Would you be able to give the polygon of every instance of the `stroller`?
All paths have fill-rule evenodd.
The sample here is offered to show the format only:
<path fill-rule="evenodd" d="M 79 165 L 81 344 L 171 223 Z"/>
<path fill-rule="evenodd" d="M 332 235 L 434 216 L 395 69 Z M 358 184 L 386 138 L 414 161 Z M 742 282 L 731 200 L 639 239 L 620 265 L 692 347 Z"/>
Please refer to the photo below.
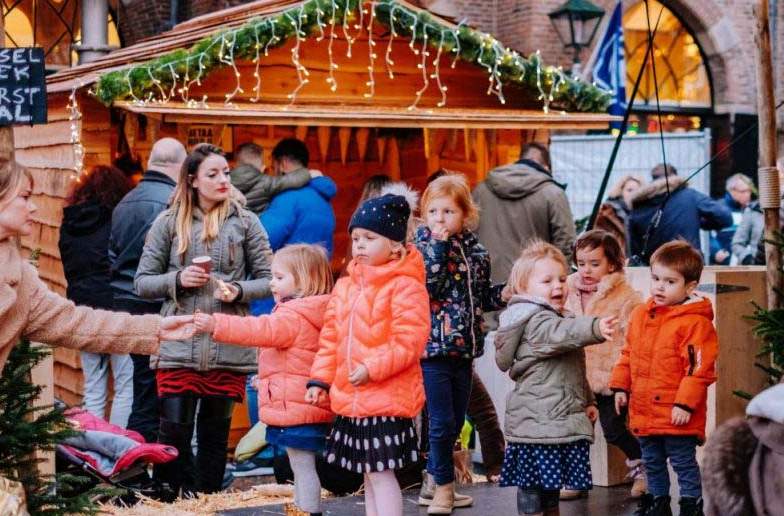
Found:
<path fill-rule="evenodd" d="M 175 447 L 161 444 L 146 443 L 143 437 L 137 432 L 123 429 L 97 417 L 82 409 L 74 407 L 66 411 L 65 415 L 69 423 L 82 432 L 56 445 L 57 471 L 74 473 L 86 472 L 93 481 L 82 488 L 87 489 L 103 482 L 128 492 L 120 498 L 126 503 L 135 501 L 140 495 L 165 501 L 171 501 L 177 496 L 165 485 L 161 485 L 149 476 L 148 465 L 168 462 L 177 457 L 178 453 Z"/>

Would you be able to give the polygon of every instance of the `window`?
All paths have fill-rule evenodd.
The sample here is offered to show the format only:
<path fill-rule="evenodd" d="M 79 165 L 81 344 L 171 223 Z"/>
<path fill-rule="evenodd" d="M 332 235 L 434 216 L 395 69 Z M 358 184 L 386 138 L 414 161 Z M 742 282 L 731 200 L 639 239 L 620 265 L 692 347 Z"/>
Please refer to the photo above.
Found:
<path fill-rule="evenodd" d="M 654 81 L 653 66 L 649 58 L 642 79 L 635 104 L 648 105 L 656 105 L 656 82 L 658 86 L 660 103 L 663 107 L 680 108 L 708 108 L 712 106 L 709 74 L 700 49 L 691 33 L 671 11 L 655 0 L 649 0 L 651 31 L 655 26 L 661 12 L 661 17 L 654 40 L 654 53 L 657 81 Z M 626 54 L 627 85 L 626 92 L 630 95 L 648 47 L 648 21 L 645 4 L 641 2 L 631 8 L 625 13 L 623 23 Z"/>

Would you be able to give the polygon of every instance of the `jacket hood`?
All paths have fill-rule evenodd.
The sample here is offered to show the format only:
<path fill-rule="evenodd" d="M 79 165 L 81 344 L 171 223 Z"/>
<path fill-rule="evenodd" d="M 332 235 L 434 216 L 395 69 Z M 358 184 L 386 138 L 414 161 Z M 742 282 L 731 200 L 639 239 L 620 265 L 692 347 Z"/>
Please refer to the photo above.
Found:
<path fill-rule="evenodd" d="M 554 180 L 552 176 L 524 163 L 516 163 L 495 168 L 488 175 L 484 183 L 497 197 L 504 199 L 521 199 L 535 193 L 548 184 L 561 185 Z"/>
<path fill-rule="evenodd" d="M 542 298 L 524 295 L 515 295 L 509 301 L 507 309 L 500 314 L 499 321 L 499 328 L 502 328 L 513 325 L 525 324 L 534 315 L 544 310 L 549 310 L 557 313 L 557 310 L 548 303 Z"/>
<path fill-rule="evenodd" d="M 261 179 L 262 172 L 254 166 L 247 164 L 241 164 L 230 171 L 232 185 L 238 189 L 241 193 L 245 194 L 252 189 L 255 184 Z"/>
<path fill-rule="evenodd" d="M 80 204 L 66 207 L 63 210 L 64 218 L 61 226 L 63 230 L 72 235 L 78 236 L 92 233 L 105 224 L 111 218 L 112 210 L 105 207 L 92 200 Z"/>
<path fill-rule="evenodd" d="M 314 189 L 328 202 L 334 198 L 337 192 L 337 187 L 334 181 L 328 177 L 324 176 L 320 176 L 312 179 L 308 185 Z"/>
<path fill-rule="evenodd" d="M 657 179 L 638 189 L 633 195 L 631 201 L 632 207 L 650 200 L 660 195 L 666 194 L 669 186 L 670 193 L 673 193 L 675 189 L 680 187 L 685 188 L 688 186 L 684 177 L 676 176 L 668 176 Z"/>
<path fill-rule="evenodd" d="M 598 288 L 594 295 L 600 298 L 606 297 L 606 294 L 625 281 L 625 272 L 615 272 L 606 275 L 599 280 Z M 575 284 L 579 277 L 579 272 L 575 272 L 567 277 L 566 285 L 568 293 L 577 292 Z"/>
<path fill-rule="evenodd" d="M 698 315 L 706 318 L 711 322 L 714 315 L 711 302 L 706 298 L 694 294 L 692 297 L 686 300 L 683 304 L 671 306 L 660 306 L 655 304 L 652 296 L 645 305 L 647 312 L 655 311 L 663 316 L 669 316 Z"/>
<path fill-rule="evenodd" d="M 409 276 L 418 282 L 425 283 L 426 277 L 424 260 L 422 255 L 416 247 L 409 244 L 406 248 L 406 256 L 401 260 L 394 260 L 383 265 L 375 266 L 364 264 L 360 264 L 353 260 L 350 263 L 347 269 L 350 279 L 355 282 L 361 282 L 376 284 L 382 284 L 392 280 L 396 276 Z"/>
<path fill-rule="evenodd" d="M 280 306 L 294 311 L 308 321 L 311 325 L 320 330 L 323 326 L 323 322 L 326 306 L 331 296 L 329 295 L 318 295 L 316 296 L 309 296 L 301 298 L 297 298 L 284 302 Z"/>

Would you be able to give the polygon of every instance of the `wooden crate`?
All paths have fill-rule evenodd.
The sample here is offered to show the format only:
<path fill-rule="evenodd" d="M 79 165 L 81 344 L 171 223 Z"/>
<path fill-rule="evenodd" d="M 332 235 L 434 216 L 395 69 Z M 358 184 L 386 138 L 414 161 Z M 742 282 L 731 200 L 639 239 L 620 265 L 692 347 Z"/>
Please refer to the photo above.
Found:
<path fill-rule="evenodd" d="M 719 354 L 717 362 L 717 382 L 709 388 L 706 432 L 709 437 L 717 425 L 731 418 L 745 414 L 746 402 L 733 394 L 732 390 L 739 389 L 755 394 L 766 387 L 765 374 L 754 366 L 755 357 L 762 344 L 752 336 L 753 322 L 743 317 L 753 312 L 752 300 L 765 307 L 766 300 L 764 267 L 705 267 L 698 290 L 712 302 L 714 309 L 714 322 L 719 338 Z M 597 423 L 595 441 L 591 448 L 591 464 L 594 484 L 601 486 L 617 485 L 625 481 L 624 477 L 628 471 L 624 462 L 625 456 L 615 446 L 608 446 Z M 504 420 L 505 397 L 515 384 L 495 366 L 492 337 L 488 337 L 485 355 L 476 360 L 476 369 L 489 391 L 496 407 L 502 427 Z M 649 295 L 650 272 L 648 268 L 627 268 L 627 279 L 646 299 Z"/>

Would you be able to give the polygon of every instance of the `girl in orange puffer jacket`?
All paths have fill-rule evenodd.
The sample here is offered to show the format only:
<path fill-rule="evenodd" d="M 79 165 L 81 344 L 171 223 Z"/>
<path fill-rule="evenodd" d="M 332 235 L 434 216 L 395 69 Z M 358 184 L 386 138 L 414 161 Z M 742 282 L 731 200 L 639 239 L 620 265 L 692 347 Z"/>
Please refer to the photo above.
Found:
<path fill-rule="evenodd" d="M 286 448 L 294 474 L 295 504 L 301 511 L 320 515 L 320 483 L 316 468 L 316 453 L 323 450 L 329 422 L 334 418 L 326 400 L 314 405 L 305 402 L 306 386 L 318 346 L 319 336 L 332 284 L 332 275 L 326 251 L 322 246 L 299 244 L 285 247 L 275 254 L 271 268 L 272 278 L 270 285 L 276 305 L 271 314 L 256 317 L 198 314 L 195 319 L 197 329 L 210 333 L 215 341 L 260 348 L 258 352 L 258 403 L 259 419 L 267 425 L 266 442 Z"/>
<path fill-rule="evenodd" d="M 318 352 L 311 372 L 307 400 L 317 404 L 329 394 L 332 409 L 337 415 L 327 446 L 327 461 L 365 476 L 366 514 L 376 516 L 402 516 L 402 495 L 393 471 L 417 459 L 417 442 L 413 419 L 423 408 L 425 396 L 419 359 L 424 352 L 430 330 L 429 299 L 425 284 L 425 271 L 423 257 L 415 247 L 404 245 L 411 208 L 404 196 L 389 194 L 363 202 L 349 221 L 353 259 L 348 267 L 348 276 L 338 281 L 328 304 Z"/>

